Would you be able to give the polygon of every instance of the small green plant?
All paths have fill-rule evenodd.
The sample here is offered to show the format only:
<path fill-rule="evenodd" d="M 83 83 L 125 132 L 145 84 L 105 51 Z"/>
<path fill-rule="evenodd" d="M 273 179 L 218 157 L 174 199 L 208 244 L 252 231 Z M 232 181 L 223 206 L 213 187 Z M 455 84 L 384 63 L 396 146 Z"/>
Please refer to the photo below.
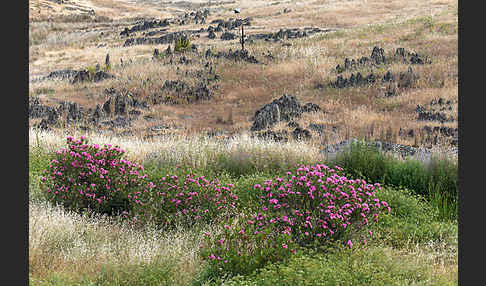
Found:
<path fill-rule="evenodd" d="M 103 71 L 108 72 L 110 71 L 112 67 L 111 64 L 109 64 L 104 66 L 103 67 Z"/>
<path fill-rule="evenodd" d="M 89 75 L 90 79 L 94 78 L 94 76 L 97 71 L 96 67 L 90 66 L 87 68 Z"/>
<path fill-rule="evenodd" d="M 189 50 L 191 45 L 188 37 L 184 37 L 180 36 L 182 37 L 178 37 L 175 41 L 174 51 L 177 52 L 183 53 Z"/>

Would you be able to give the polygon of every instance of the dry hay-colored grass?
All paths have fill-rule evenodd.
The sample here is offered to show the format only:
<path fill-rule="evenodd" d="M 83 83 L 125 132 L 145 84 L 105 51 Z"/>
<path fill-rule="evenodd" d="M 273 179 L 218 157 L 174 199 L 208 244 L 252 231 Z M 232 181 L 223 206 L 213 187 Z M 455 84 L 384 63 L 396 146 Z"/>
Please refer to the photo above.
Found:
<path fill-rule="evenodd" d="M 239 17 L 253 16 L 252 25 L 248 27 L 248 33 L 277 31 L 281 28 L 313 26 L 322 27 L 345 27 L 336 31 L 301 39 L 284 40 L 292 46 L 262 41 L 247 44 L 247 51 L 265 64 L 236 63 L 225 59 L 209 59 L 214 65 L 216 73 L 221 77 L 210 101 L 190 104 L 152 106 L 151 110 L 142 115 L 152 115 L 168 125 L 181 127 L 176 132 L 191 134 L 221 129 L 231 132 L 246 130 L 252 125 L 251 119 L 257 109 L 286 93 L 295 94 L 301 103 L 314 102 L 327 112 L 306 116 L 306 123 L 332 122 L 337 128 L 338 139 L 363 134 L 373 125 L 378 135 L 391 127 L 396 134 L 399 129 L 418 128 L 429 122 L 418 122 L 415 107 L 440 97 L 457 102 L 458 61 L 457 50 L 457 3 L 453 1 L 426 2 L 422 1 L 317 1 L 268 3 L 264 1 L 241 2 L 242 12 Z M 69 100 L 94 107 L 105 99 L 102 93 L 105 88 L 122 87 L 143 98 L 159 90 L 166 80 L 181 79 L 193 85 L 198 81 L 190 76 L 184 76 L 185 71 L 200 70 L 205 62 L 198 54 L 186 54 L 193 64 L 172 66 L 151 60 L 154 48 L 164 51 L 168 45 L 141 45 L 122 47 L 124 39 L 117 34 L 130 23 L 121 19 L 112 23 L 113 30 L 102 37 L 79 33 L 96 27 L 98 31 L 109 29 L 106 23 L 59 23 L 59 27 L 39 22 L 32 26 L 32 41 L 38 43 L 30 47 L 31 60 L 29 67 L 31 75 L 45 75 L 54 69 L 94 67 L 98 63 L 103 63 L 108 52 L 113 64 L 111 71 L 117 78 L 95 83 L 75 85 L 57 81 L 29 84 L 29 92 L 53 90 L 41 96 L 52 101 Z M 401 90 L 398 97 L 384 98 L 384 86 L 378 84 L 371 87 L 340 89 L 315 89 L 316 83 L 325 84 L 336 79 L 335 66 L 343 63 L 345 57 L 356 58 L 370 55 L 374 45 L 382 47 L 388 53 L 393 53 L 396 48 L 403 47 L 429 57 L 433 63 L 429 65 L 414 65 L 413 69 L 420 77 L 413 87 Z M 190 40 L 199 45 L 202 53 L 209 47 L 216 52 L 239 48 L 238 40 L 226 42 L 218 40 L 210 41 L 204 36 Z M 223 3 L 222 10 L 210 15 L 208 20 L 235 17 L 230 9 L 238 6 L 233 3 Z M 142 120 L 138 120 L 133 124 L 135 133 L 145 134 L 152 125 Z M 390 70 L 396 73 L 406 71 L 408 65 L 393 64 L 375 72 L 383 73 Z M 191 10 L 189 6 L 184 8 L 178 7 L 166 12 L 174 16 L 184 9 Z M 208 26 L 191 24 L 184 28 L 196 28 Z M 109 2 L 95 1 L 93 5 L 101 6 Z M 288 7 L 292 12 L 278 14 Z M 275 59 L 264 57 L 269 51 Z M 177 31 L 179 27 L 169 27 L 170 31 Z M 124 60 L 125 66 L 120 66 L 120 58 Z M 97 47 L 99 43 L 105 43 L 105 47 Z M 370 71 L 365 68 L 361 72 L 365 74 Z M 82 39 L 83 45 L 74 44 Z M 119 4 L 131 6 L 127 1 Z M 458 114 L 455 106 L 452 115 Z M 349 76 L 351 72 L 345 72 L 343 76 Z M 445 125 L 457 126 L 456 122 Z M 141 5 L 140 11 L 148 7 Z"/>
<path fill-rule="evenodd" d="M 218 158 L 222 156 L 237 160 L 244 160 L 248 163 L 263 169 L 270 163 L 274 163 L 278 165 L 293 167 L 300 162 L 318 162 L 322 157 L 319 147 L 303 142 L 296 142 L 292 141 L 284 144 L 253 138 L 248 133 L 236 134 L 231 138 L 224 139 L 206 136 L 200 133 L 191 135 L 183 133 L 166 135 L 162 137 L 144 138 L 137 136 L 119 136 L 103 134 L 96 132 L 82 132 L 78 130 L 48 131 L 42 131 L 30 128 L 29 133 L 29 147 L 40 146 L 48 151 L 53 152 L 65 146 L 65 137 L 69 135 L 76 137 L 83 135 L 87 137 L 91 143 L 96 143 L 100 145 L 109 144 L 123 148 L 127 150 L 126 157 L 137 162 L 143 162 L 148 159 L 154 158 L 166 164 L 181 165 L 187 165 L 196 168 L 205 168 L 216 163 Z"/>
<path fill-rule="evenodd" d="M 192 233 L 188 231 L 177 230 L 170 232 L 153 229 L 149 227 L 143 229 L 137 229 L 127 224 L 122 224 L 106 217 L 89 217 L 66 211 L 61 207 L 56 207 L 47 203 L 29 202 L 29 276 L 38 279 L 45 278 L 55 273 L 66 275 L 73 279 L 81 279 L 87 277 L 96 277 L 104 267 L 136 265 L 142 263 L 166 263 L 174 266 L 177 280 L 189 282 L 194 274 L 199 270 L 200 264 L 198 252 L 202 237 L 197 233 Z"/>

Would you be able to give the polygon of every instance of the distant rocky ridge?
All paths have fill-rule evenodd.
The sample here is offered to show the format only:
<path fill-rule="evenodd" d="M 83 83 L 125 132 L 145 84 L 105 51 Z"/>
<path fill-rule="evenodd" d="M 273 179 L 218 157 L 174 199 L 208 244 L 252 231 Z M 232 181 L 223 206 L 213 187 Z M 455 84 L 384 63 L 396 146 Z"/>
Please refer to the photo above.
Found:
<path fill-rule="evenodd" d="M 249 41 L 258 40 L 262 40 L 271 41 L 269 40 L 278 41 L 288 39 L 304 38 L 317 33 L 323 33 L 332 31 L 332 29 L 328 29 L 312 28 L 309 27 L 301 29 L 295 28 L 285 29 L 281 29 L 277 32 L 263 33 L 252 34 L 247 37 Z"/>
<path fill-rule="evenodd" d="M 98 70 L 93 73 L 86 69 L 77 70 L 67 69 L 59 70 L 50 72 L 47 76 L 42 77 L 32 80 L 32 82 L 38 82 L 46 80 L 68 80 L 72 83 L 85 82 L 89 81 L 98 82 L 107 79 L 111 78 L 115 78 L 115 76 L 102 70 Z"/>

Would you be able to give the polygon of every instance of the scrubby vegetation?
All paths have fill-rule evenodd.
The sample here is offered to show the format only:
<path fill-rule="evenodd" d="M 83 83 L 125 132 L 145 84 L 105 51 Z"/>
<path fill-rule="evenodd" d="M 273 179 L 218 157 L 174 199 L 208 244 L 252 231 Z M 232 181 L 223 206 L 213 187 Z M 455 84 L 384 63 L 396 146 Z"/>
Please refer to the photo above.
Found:
<path fill-rule="evenodd" d="M 415 193 L 424 197 L 439 211 L 441 217 L 445 219 L 457 219 L 458 213 L 458 204 L 459 188 L 458 175 L 458 161 L 439 154 L 434 154 L 424 163 L 417 158 L 410 158 L 406 160 L 401 160 L 389 154 L 385 154 L 379 151 L 376 146 L 357 142 L 346 151 L 341 153 L 334 161 L 334 163 L 346 169 L 350 175 L 367 179 L 374 182 L 378 182 L 392 186 L 405 188 L 411 190 Z"/>
<path fill-rule="evenodd" d="M 376 285 L 397 285 L 412 283 L 428 285 L 453 285 L 457 279 L 457 223 L 453 220 L 444 220 L 438 210 L 424 197 L 406 189 L 353 177 L 351 169 L 332 167 L 323 164 L 299 165 L 284 172 L 270 168 L 238 175 L 225 172 L 180 166 L 168 167 L 153 161 L 148 169 L 123 157 L 130 154 L 119 146 L 88 144 L 87 138 L 77 139 L 67 137 L 68 148 L 49 147 L 39 139 L 30 148 L 31 201 L 30 206 L 30 282 L 35 285 L 89 285 L 96 282 L 105 285 L 231 285 L 266 285 L 272 281 L 292 285 L 314 285 L 318 280 L 325 285 L 351 285 L 365 283 Z M 106 189 L 106 181 L 100 189 L 84 184 L 83 169 L 73 167 L 73 157 L 80 166 L 89 166 L 93 175 L 107 162 L 117 165 L 102 176 L 120 186 Z M 121 245 L 132 236 L 141 244 L 160 250 L 145 257 L 136 245 Z M 101 203 L 93 196 L 68 196 L 66 190 L 84 190 L 105 196 Z M 113 211 L 122 197 L 127 197 L 125 213 Z M 55 181 L 70 182 L 71 187 L 56 185 L 62 190 L 53 196 Z M 95 255 L 99 262 L 82 271 L 82 265 Z M 181 246 L 171 254 L 162 255 L 172 242 Z M 61 173 L 42 180 L 44 169 Z M 180 272 L 185 262 L 192 268 L 183 277 Z M 123 181 L 122 169 L 132 176 L 131 180 Z M 62 268 L 69 260 L 73 267 Z M 430 265 L 431 261 L 441 264 L 434 268 Z M 56 270 L 46 273 L 47 265 Z M 110 232 L 127 233 L 120 237 Z"/>

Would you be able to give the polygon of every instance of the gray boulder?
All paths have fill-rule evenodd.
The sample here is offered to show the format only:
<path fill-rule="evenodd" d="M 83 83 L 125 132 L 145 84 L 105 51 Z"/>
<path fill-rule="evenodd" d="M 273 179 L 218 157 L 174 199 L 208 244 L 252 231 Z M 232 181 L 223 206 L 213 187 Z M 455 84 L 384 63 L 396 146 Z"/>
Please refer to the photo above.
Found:
<path fill-rule="evenodd" d="M 289 122 L 295 118 L 299 118 L 303 112 L 314 112 L 322 109 L 316 104 L 310 103 L 305 104 L 303 107 L 294 95 L 284 94 L 283 96 L 275 100 L 270 103 L 265 105 L 260 109 L 256 111 L 253 118 L 254 122 L 250 130 L 253 131 L 257 131 L 273 127 L 276 123 L 281 121 L 285 121 Z"/>

